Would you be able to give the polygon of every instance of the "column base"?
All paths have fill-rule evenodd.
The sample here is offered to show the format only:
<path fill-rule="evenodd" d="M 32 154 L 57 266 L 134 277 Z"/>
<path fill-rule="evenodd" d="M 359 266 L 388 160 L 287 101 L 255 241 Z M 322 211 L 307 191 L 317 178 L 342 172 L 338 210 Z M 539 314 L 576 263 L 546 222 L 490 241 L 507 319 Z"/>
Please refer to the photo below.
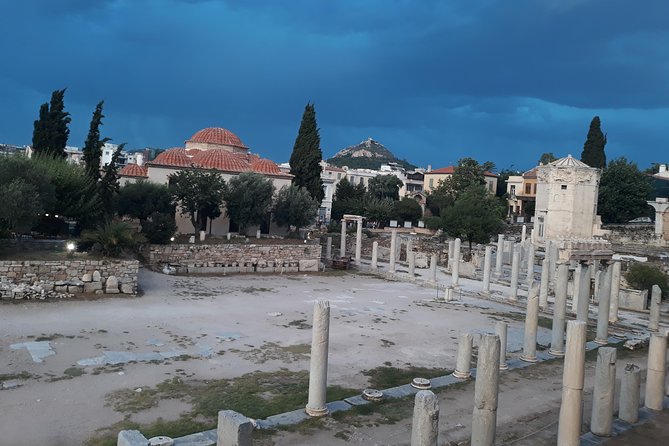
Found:
<path fill-rule="evenodd" d="M 508 364 L 506 362 L 504 363 L 499 365 L 499 370 L 508 370 L 509 368 Z"/>
<path fill-rule="evenodd" d="M 549 354 L 553 356 L 560 357 L 564 357 L 565 355 L 565 351 L 563 350 L 557 350 L 549 349 Z"/>
<path fill-rule="evenodd" d="M 607 345 L 608 343 L 608 339 L 595 338 L 594 341 L 596 344 L 601 345 Z"/>
<path fill-rule="evenodd" d="M 526 355 L 522 355 L 518 358 L 522 361 L 530 363 L 535 363 L 538 361 L 536 355 L 532 357 L 524 356 Z"/>
<path fill-rule="evenodd" d="M 471 377 L 471 373 L 469 371 L 465 372 L 461 372 L 456 370 L 451 374 L 455 377 L 459 379 L 467 379 Z"/>
<path fill-rule="evenodd" d="M 309 416 L 314 417 L 320 417 L 328 415 L 329 411 L 326 407 L 320 408 L 311 408 L 307 406 L 305 409 L 305 411 Z"/>

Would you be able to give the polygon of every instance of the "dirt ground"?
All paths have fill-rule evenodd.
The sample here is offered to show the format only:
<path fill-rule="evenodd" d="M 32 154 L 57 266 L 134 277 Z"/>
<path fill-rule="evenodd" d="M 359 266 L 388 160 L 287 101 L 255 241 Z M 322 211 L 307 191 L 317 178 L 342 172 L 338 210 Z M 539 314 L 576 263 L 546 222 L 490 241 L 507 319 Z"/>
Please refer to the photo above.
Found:
<path fill-rule="evenodd" d="M 34 302 L 3 304 L 0 308 L 0 379 L 6 388 L 0 391 L 0 444 L 10 446 L 83 444 L 99 430 L 127 419 L 140 423 L 152 423 L 158 419 L 175 420 L 191 408 L 188 402 L 172 398 L 145 409 L 125 411 L 107 403 L 111 392 L 139 392 L 174 377 L 208 380 L 239 377 L 256 371 L 277 372 L 284 369 L 295 373 L 308 370 L 308 346 L 311 340 L 310 324 L 314 299 L 327 299 L 332 303 L 328 384 L 361 390 L 370 384 L 362 371 L 384 366 L 405 367 L 454 368 L 459 331 L 492 332 L 496 319 L 509 322 L 509 358 L 518 357 L 522 344 L 523 322 L 517 307 L 471 298 L 449 304 L 433 302 L 435 290 L 360 274 L 342 273 L 262 277 L 243 276 L 186 278 L 141 271 L 140 285 L 145 294 L 137 298 L 107 298 L 89 301 Z M 498 416 L 500 444 L 534 445 L 554 444 L 560 396 L 562 361 L 552 361 L 523 370 L 502 373 Z M 279 431 L 263 437 L 262 444 L 278 445 L 410 444 L 411 401 L 368 415 L 332 417 L 293 431 Z M 467 440 L 473 404 L 473 382 L 439 393 L 441 407 L 440 444 Z M 538 343 L 547 346 L 551 332 L 540 327 Z M 645 351 L 626 359 L 644 365 Z M 592 377 L 594 364 L 591 360 L 587 374 Z M 586 422 L 589 416 L 586 390 Z"/>

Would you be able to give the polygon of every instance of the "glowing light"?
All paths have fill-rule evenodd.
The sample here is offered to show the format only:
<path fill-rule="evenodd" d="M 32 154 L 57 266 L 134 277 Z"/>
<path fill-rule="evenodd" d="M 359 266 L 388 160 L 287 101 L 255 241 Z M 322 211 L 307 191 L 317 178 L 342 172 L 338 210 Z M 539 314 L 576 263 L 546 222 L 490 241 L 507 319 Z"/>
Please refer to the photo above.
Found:
<path fill-rule="evenodd" d="M 75 243 L 71 242 L 68 242 L 66 246 L 66 247 L 68 251 L 72 251 L 74 250 L 76 246 Z"/>

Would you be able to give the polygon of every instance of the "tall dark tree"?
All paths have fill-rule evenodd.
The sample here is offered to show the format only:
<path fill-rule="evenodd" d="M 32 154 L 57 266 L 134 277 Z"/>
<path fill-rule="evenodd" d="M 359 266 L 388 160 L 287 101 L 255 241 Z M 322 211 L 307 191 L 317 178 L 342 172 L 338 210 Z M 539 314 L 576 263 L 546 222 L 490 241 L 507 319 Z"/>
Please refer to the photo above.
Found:
<path fill-rule="evenodd" d="M 486 171 L 485 166 L 480 164 L 474 159 L 466 157 L 459 160 L 451 178 L 454 191 L 458 194 L 473 185 L 486 185 L 484 173 Z"/>
<path fill-rule="evenodd" d="M 34 122 L 33 144 L 33 148 L 37 153 L 46 154 L 56 157 L 66 157 L 65 149 L 69 135 L 69 130 L 68 126 L 71 121 L 69 112 L 64 112 L 64 96 L 66 89 L 52 91 L 50 103 L 41 105 L 39 119 Z"/>
<path fill-rule="evenodd" d="M 88 176 L 95 181 L 100 180 L 100 162 L 102 154 L 102 148 L 109 138 L 105 138 L 101 139 L 100 134 L 100 127 L 102 124 L 103 113 L 102 113 L 104 101 L 100 101 L 97 105 L 92 117 L 88 134 L 83 149 L 83 158 L 86 170 Z"/>
<path fill-rule="evenodd" d="M 323 200 L 324 196 L 323 183 L 321 177 L 322 168 L 320 164 L 322 160 L 322 152 L 320 146 L 320 141 L 319 130 L 317 127 L 315 109 L 313 104 L 307 104 L 305 108 L 299 130 L 289 162 L 291 167 L 290 173 L 294 176 L 292 184 L 297 186 L 306 188 L 314 199 L 319 203 Z"/>
<path fill-rule="evenodd" d="M 539 160 L 539 164 L 546 165 L 558 159 L 554 154 L 553 152 L 547 152 L 542 154 Z"/>
<path fill-rule="evenodd" d="M 581 161 L 585 163 L 591 167 L 602 168 L 606 167 L 606 157 L 604 149 L 607 142 L 607 138 L 605 134 L 602 134 L 600 118 L 596 115 L 591 121 L 590 126 L 584 146 L 581 156 Z"/>
<path fill-rule="evenodd" d="M 113 216 L 114 210 L 114 200 L 120 189 L 118 171 L 118 159 L 125 145 L 125 143 L 119 145 L 113 154 L 110 161 L 103 169 L 103 174 L 100 182 L 99 183 L 99 193 L 104 215 L 107 220 Z"/>
<path fill-rule="evenodd" d="M 226 205 L 226 212 L 229 218 L 239 224 L 239 234 L 245 234 L 249 226 L 258 225 L 269 221 L 269 219 L 274 191 L 274 187 L 272 182 L 261 174 L 250 172 L 244 172 L 228 180 L 228 186 L 222 195 Z"/>
<path fill-rule="evenodd" d="M 39 154 L 47 152 L 49 144 L 49 134 L 48 130 L 49 120 L 49 104 L 44 102 L 40 107 L 38 120 L 34 120 L 34 128 L 32 142 L 32 148 L 34 152 Z"/>
<path fill-rule="evenodd" d="M 226 188 L 226 184 L 220 173 L 214 170 L 207 171 L 195 170 L 182 170 L 173 174 L 169 178 L 171 193 L 182 215 L 189 217 L 195 232 L 206 230 L 208 220 L 218 218 L 222 213 L 223 194 Z"/>
<path fill-rule="evenodd" d="M 372 197 L 380 199 L 390 198 L 395 201 L 399 200 L 399 190 L 404 184 L 397 176 L 390 174 L 386 175 L 377 175 L 376 177 L 370 178 L 368 185 L 368 194 Z"/>

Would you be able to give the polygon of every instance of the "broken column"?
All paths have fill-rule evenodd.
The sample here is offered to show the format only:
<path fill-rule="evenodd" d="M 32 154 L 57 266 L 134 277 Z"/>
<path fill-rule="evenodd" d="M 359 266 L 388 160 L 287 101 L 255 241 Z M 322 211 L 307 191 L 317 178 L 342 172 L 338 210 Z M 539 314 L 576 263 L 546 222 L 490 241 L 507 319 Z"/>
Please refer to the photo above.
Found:
<path fill-rule="evenodd" d="M 616 348 L 610 347 L 599 347 L 595 375 L 595 380 L 593 394 L 591 425 L 591 432 L 596 435 L 601 436 L 610 436 L 612 432 L 615 387 L 616 381 Z"/>
<path fill-rule="evenodd" d="M 584 383 L 584 372 L 586 333 L 587 324 L 582 321 L 568 321 L 567 326 L 567 343 L 563 371 L 563 385 L 559 419 L 557 444 L 561 446 L 580 446 L 580 435 L 582 419 L 582 398 Z"/>
<path fill-rule="evenodd" d="M 608 329 L 610 305 L 610 292 L 612 267 L 609 264 L 600 276 L 600 285 L 598 289 L 599 293 L 598 298 L 598 313 L 596 337 L 594 342 L 601 345 L 606 345 L 608 342 Z"/>
<path fill-rule="evenodd" d="M 342 218 L 341 223 L 340 247 L 340 256 L 341 258 L 345 257 L 346 253 L 346 220 Z"/>
<path fill-rule="evenodd" d="M 374 270 L 378 269 L 378 242 L 374 240 L 372 247 L 371 269 Z"/>
<path fill-rule="evenodd" d="M 661 334 L 653 333 L 650 338 L 645 397 L 645 406 L 650 409 L 659 411 L 663 409 L 663 402 L 665 394 L 665 388 L 667 349 L 667 337 L 666 333 Z"/>
<path fill-rule="evenodd" d="M 526 238 L 527 230 L 527 228 L 525 224 L 522 225 L 521 234 L 521 242 L 524 242 Z"/>
<path fill-rule="evenodd" d="M 329 260 L 332 258 L 332 237 L 327 237 L 326 252 L 326 259 Z"/>
<path fill-rule="evenodd" d="M 621 381 L 621 385 L 619 407 L 619 413 L 618 417 L 622 420 L 632 424 L 636 423 L 639 418 L 640 388 L 641 376 L 639 367 L 633 364 L 627 364 Z"/>
<path fill-rule="evenodd" d="M 652 331 L 659 331 L 660 310 L 661 294 L 661 288 L 657 285 L 653 285 L 652 289 L 648 329 Z"/>
<path fill-rule="evenodd" d="M 232 410 L 224 410 L 218 412 L 217 438 L 216 446 L 252 446 L 253 442 L 252 435 L 254 429 L 253 422 L 248 418 Z"/>
<path fill-rule="evenodd" d="M 439 408 L 438 399 L 432 391 L 428 390 L 420 390 L 415 397 L 411 436 L 411 446 L 437 446 L 438 436 Z"/>
<path fill-rule="evenodd" d="M 510 289 L 510 294 L 509 299 L 516 302 L 518 293 L 518 283 L 520 264 L 520 250 L 518 245 L 515 245 L 513 249 L 512 264 L 511 278 Z"/>
<path fill-rule="evenodd" d="M 576 314 L 578 306 L 578 299 L 580 292 L 580 286 L 582 274 L 582 266 L 580 262 L 576 265 L 573 275 L 572 300 L 570 310 L 571 314 Z"/>
<path fill-rule="evenodd" d="M 395 271 L 396 258 L 395 251 L 396 251 L 397 233 L 396 229 L 392 229 L 391 234 L 391 241 L 389 257 L 389 271 L 392 273 L 396 272 Z"/>
<path fill-rule="evenodd" d="M 361 217 L 357 219 L 356 236 L 355 259 L 356 265 L 359 266 L 361 259 L 362 237 L 362 219 Z"/>
<path fill-rule="evenodd" d="M 526 281 L 529 286 L 534 279 L 535 250 L 534 246 L 530 241 L 527 246 L 527 276 Z"/>
<path fill-rule="evenodd" d="M 470 333 L 464 332 L 460 334 L 458 345 L 458 351 L 456 363 L 456 367 L 453 373 L 453 376 L 460 379 L 468 379 L 471 375 L 470 369 L 471 367 L 471 362 L 473 341 L 473 337 Z"/>
<path fill-rule="evenodd" d="M 308 402 L 305 410 L 308 415 L 316 417 L 326 415 L 328 411 L 326 407 L 327 376 L 329 333 L 330 306 L 328 301 L 321 300 L 317 300 L 314 305 L 314 312 L 312 328 L 312 341 L 310 363 L 309 386 L 309 391 Z"/>
<path fill-rule="evenodd" d="M 498 400 L 500 341 L 497 335 L 482 335 L 477 363 L 477 374 L 475 384 L 474 406 L 472 420 L 471 446 L 494 446 L 496 431 L 496 420 Z"/>
<path fill-rule="evenodd" d="M 577 320 L 587 322 L 588 318 L 588 313 L 590 301 L 591 282 L 589 266 L 587 264 L 582 266 L 579 287 L 579 294 L 577 312 Z"/>
<path fill-rule="evenodd" d="M 456 288 L 459 284 L 459 268 L 460 258 L 461 242 L 460 238 L 456 238 L 454 242 L 454 251 L 453 262 L 451 272 L 452 270 L 452 286 Z"/>
<path fill-rule="evenodd" d="M 552 337 L 551 346 L 549 352 L 551 355 L 560 357 L 564 356 L 564 336 L 566 312 L 568 277 L 569 265 L 565 263 L 559 263 L 557 273 L 555 287 L 555 298 L 553 314 L 552 331 Z"/>
<path fill-rule="evenodd" d="M 614 260 L 612 267 L 611 289 L 610 298 L 610 305 L 609 322 L 613 323 L 618 321 L 619 295 L 621 279 L 621 260 Z"/>
<path fill-rule="evenodd" d="M 451 239 L 448 243 L 448 257 L 447 268 L 448 272 L 452 272 L 454 254 L 455 250 L 455 241 Z"/>
<path fill-rule="evenodd" d="M 497 321 L 495 325 L 495 334 L 499 337 L 500 341 L 500 355 L 499 370 L 508 370 L 508 365 L 506 361 L 507 340 L 508 324 L 502 321 Z"/>
<path fill-rule="evenodd" d="M 430 281 L 434 283 L 437 281 L 437 265 L 438 257 L 436 253 L 431 255 L 430 262 Z"/>
<path fill-rule="evenodd" d="M 408 273 L 410 280 L 414 280 L 415 278 L 415 252 L 411 251 L 407 251 Z"/>
<path fill-rule="evenodd" d="M 530 288 L 528 294 L 524 335 L 524 345 L 523 352 L 519 358 L 523 361 L 532 363 L 537 362 L 536 351 L 536 342 L 538 326 L 538 313 L 539 309 L 538 296 L 538 291 L 534 284 L 530 284 Z"/>
<path fill-rule="evenodd" d="M 504 241 L 504 235 L 499 233 L 496 251 L 496 255 L 495 274 L 497 277 L 501 277 L 502 273 L 503 263 Z"/>
<path fill-rule="evenodd" d="M 483 285 L 482 294 L 490 294 L 490 280 L 491 266 L 492 246 L 486 246 L 485 251 L 484 263 L 483 268 Z"/>
<path fill-rule="evenodd" d="M 548 306 L 548 292 L 549 274 L 548 270 L 549 264 L 549 259 L 543 259 L 542 263 L 539 296 L 539 304 L 540 308 L 545 310 Z"/>

